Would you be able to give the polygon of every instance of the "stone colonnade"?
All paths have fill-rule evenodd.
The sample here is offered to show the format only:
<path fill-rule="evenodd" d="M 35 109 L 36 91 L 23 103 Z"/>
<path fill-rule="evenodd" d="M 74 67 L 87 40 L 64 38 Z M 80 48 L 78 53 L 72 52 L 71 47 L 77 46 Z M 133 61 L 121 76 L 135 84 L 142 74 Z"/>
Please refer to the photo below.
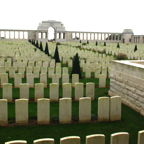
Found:
<path fill-rule="evenodd" d="M 49 39 L 48 31 L 38 31 L 37 34 L 37 38 L 40 39 Z M 66 32 L 56 32 L 55 30 L 54 34 L 54 38 L 55 40 L 60 39 L 65 39 L 66 37 L 65 38 Z"/>
<path fill-rule="evenodd" d="M 96 32 L 69 32 L 71 36 L 71 39 L 76 40 L 119 40 L 117 41 L 122 40 L 122 33 L 110 33 Z"/>
<path fill-rule="evenodd" d="M 132 36 L 132 43 L 144 43 L 144 35 L 134 35 L 136 36 Z"/>
<path fill-rule="evenodd" d="M 3 39 L 14 39 L 27 40 L 28 38 L 28 31 L 26 30 L 0 30 L 0 38 Z"/>

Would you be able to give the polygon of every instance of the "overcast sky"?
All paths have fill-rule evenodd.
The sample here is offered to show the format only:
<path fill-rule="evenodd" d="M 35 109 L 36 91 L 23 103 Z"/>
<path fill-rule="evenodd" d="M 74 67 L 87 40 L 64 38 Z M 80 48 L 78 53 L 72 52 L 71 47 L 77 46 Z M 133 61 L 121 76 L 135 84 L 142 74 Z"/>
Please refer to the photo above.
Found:
<path fill-rule="evenodd" d="M 94 0 L 74 0 L 70 1 L 66 0 L 38 0 L 40 1 L 34 0 L 1 0 L 0 5 L 0 29 L 29 29 L 36 30 L 40 22 L 47 20 L 52 20 L 61 21 L 64 25 L 67 31 L 82 31 L 105 32 L 123 32 L 123 29 L 132 29 L 135 35 L 142 34 L 144 35 L 144 15 L 143 0 L 138 0 L 134 1 L 130 0 L 98 0 L 100 1 Z"/>

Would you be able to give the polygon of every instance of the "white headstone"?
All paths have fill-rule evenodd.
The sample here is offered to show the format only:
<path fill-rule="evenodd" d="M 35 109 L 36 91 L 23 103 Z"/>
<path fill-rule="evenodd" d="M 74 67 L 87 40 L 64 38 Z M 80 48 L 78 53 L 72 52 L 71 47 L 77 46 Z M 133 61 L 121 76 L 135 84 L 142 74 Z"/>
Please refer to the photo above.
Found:
<path fill-rule="evenodd" d="M 8 112 L 7 103 L 7 99 L 0 99 L 0 126 L 3 126 L 8 124 Z"/>
<path fill-rule="evenodd" d="M 22 74 L 20 73 L 16 73 L 15 72 L 14 83 L 15 88 L 19 88 L 20 87 L 20 83 L 22 83 Z"/>
<path fill-rule="evenodd" d="M 86 97 L 91 97 L 91 100 L 94 100 L 95 94 L 95 83 L 89 82 L 90 83 L 86 83 Z"/>
<path fill-rule="evenodd" d="M 61 97 L 66 98 L 71 98 L 72 88 L 71 83 L 64 83 L 63 86 L 63 96 Z"/>
<path fill-rule="evenodd" d="M 86 136 L 86 144 L 105 144 L 105 135 L 101 134 L 92 134 L 94 135 L 90 135 Z"/>
<path fill-rule="evenodd" d="M 78 83 L 79 81 L 79 74 L 72 74 L 72 87 L 75 87 L 75 83 Z"/>
<path fill-rule="evenodd" d="M 105 87 L 106 87 L 106 75 L 102 74 L 100 74 L 99 79 L 99 86 L 100 88 Z"/>
<path fill-rule="evenodd" d="M 44 84 L 42 83 L 38 83 L 36 84 L 35 85 L 35 102 L 37 102 L 37 99 L 42 98 L 44 98 Z"/>
<path fill-rule="evenodd" d="M 59 84 L 57 83 L 51 83 L 50 86 L 50 94 L 49 95 L 50 101 L 58 101 L 59 97 Z"/>
<path fill-rule="evenodd" d="M 75 83 L 75 101 L 79 101 L 79 98 L 82 98 L 84 95 L 84 84 L 82 83 Z"/>
<path fill-rule="evenodd" d="M 41 75 L 40 73 L 40 83 L 43 83 L 45 88 L 47 88 L 47 74 L 46 73 L 42 73 Z"/>
<path fill-rule="evenodd" d="M 4 83 L 8 83 L 8 74 L 6 73 L 2 73 L 0 74 L 1 82 L 1 86 L 2 88 Z"/>
<path fill-rule="evenodd" d="M 69 83 L 69 74 L 62 74 L 62 84 L 67 83 Z"/>
<path fill-rule="evenodd" d="M 30 88 L 34 88 L 34 74 L 30 73 L 28 73 L 26 79 L 27 79 L 27 83 L 28 83 Z"/>
<path fill-rule="evenodd" d="M 71 119 L 73 118 L 71 118 L 72 112 L 72 102 L 71 98 L 61 98 L 59 101 L 59 122 L 62 123 L 71 123 Z"/>
<path fill-rule="evenodd" d="M 3 97 L 1 98 L 6 99 L 7 99 L 8 102 L 12 102 L 12 84 L 10 83 L 4 83 L 3 86 Z"/>
<path fill-rule="evenodd" d="M 82 97 L 84 98 L 80 98 L 79 101 L 79 122 L 90 122 L 91 120 L 91 98 L 89 97 Z"/>
<path fill-rule="evenodd" d="M 29 84 L 27 83 L 21 83 L 20 86 L 20 99 L 29 99 Z"/>

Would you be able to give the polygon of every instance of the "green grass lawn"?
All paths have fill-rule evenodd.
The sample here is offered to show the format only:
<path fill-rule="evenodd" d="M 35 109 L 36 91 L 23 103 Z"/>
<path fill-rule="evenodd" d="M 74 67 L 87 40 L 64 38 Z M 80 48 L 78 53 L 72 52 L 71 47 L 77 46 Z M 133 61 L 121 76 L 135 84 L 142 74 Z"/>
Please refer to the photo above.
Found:
<path fill-rule="evenodd" d="M 144 117 L 139 114 L 128 107 L 122 104 L 122 119 L 121 121 L 111 122 L 101 122 L 99 123 L 95 120 L 97 119 L 98 105 L 98 99 L 99 97 L 108 96 L 107 94 L 109 89 L 110 81 L 108 77 L 105 84 L 109 87 L 103 88 L 98 88 L 99 83 L 99 79 L 95 79 L 94 77 L 94 73 L 92 73 L 92 77 L 93 78 L 86 79 L 84 78 L 85 74 L 83 71 L 82 74 L 83 79 L 78 80 L 84 83 L 84 87 L 85 86 L 87 82 L 94 82 L 96 87 L 95 90 L 95 99 L 92 103 L 91 110 L 91 115 L 92 119 L 91 123 L 78 123 L 79 107 L 79 102 L 72 101 L 72 123 L 70 124 L 58 124 L 59 108 L 59 103 L 57 102 L 51 102 L 50 105 L 50 112 L 51 124 L 47 125 L 38 125 L 36 124 L 37 114 L 37 103 L 33 102 L 29 102 L 28 106 L 29 120 L 29 124 L 26 126 L 15 126 L 15 103 L 8 103 L 8 121 L 9 123 L 7 127 L 0 127 L 0 144 L 8 141 L 15 140 L 25 140 L 29 143 L 27 144 L 32 144 L 34 140 L 42 138 L 54 138 L 55 140 L 55 144 L 59 144 L 60 142 L 60 138 L 68 136 L 80 136 L 81 140 L 81 144 L 85 144 L 86 137 L 87 135 L 96 134 L 104 134 L 106 137 L 106 144 L 110 144 L 110 135 L 117 132 L 127 132 L 131 135 L 129 135 L 130 140 L 129 144 L 135 144 L 137 143 L 137 139 L 138 131 L 143 130 L 144 130 Z M 13 99 L 19 99 L 19 88 L 14 88 L 12 89 L 13 95 Z M 30 88 L 29 91 L 29 95 L 30 99 L 34 99 L 34 88 Z M 49 88 L 44 88 L 44 96 L 45 98 L 49 98 Z M 61 84 L 62 86 L 62 81 L 60 78 L 59 86 L 60 84 L 59 93 L 59 97 L 62 98 L 62 91 Z M 13 84 L 12 85 L 14 86 L 14 80 L 13 78 L 9 78 L 8 82 Z M 35 77 L 34 82 L 34 83 L 38 83 L 41 81 Z M 51 79 L 47 79 L 47 83 L 48 87 L 49 85 L 52 81 Z M 26 83 L 26 78 L 22 78 L 22 83 Z M 2 98 L 2 88 L 0 88 L 0 98 Z M 74 88 L 72 88 L 72 98 L 74 98 Z M 84 88 L 84 97 L 86 96 L 85 91 L 86 88 Z M 67 65 L 62 64 L 62 67 L 67 67 Z M 69 68 L 69 72 L 73 69 Z M 69 82 L 71 83 L 72 81 L 70 78 Z"/>

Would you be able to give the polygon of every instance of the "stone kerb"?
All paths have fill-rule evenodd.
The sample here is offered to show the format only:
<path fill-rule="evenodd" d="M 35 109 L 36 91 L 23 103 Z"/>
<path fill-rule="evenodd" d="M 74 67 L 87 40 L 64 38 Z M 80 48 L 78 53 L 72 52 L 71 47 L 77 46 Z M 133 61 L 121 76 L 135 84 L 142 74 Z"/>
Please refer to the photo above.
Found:
<path fill-rule="evenodd" d="M 79 81 L 79 74 L 72 74 L 72 87 L 75 87 L 75 83 L 78 83 Z"/>
<path fill-rule="evenodd" d="M 28 73 L 26 78 L 27 82 L 28 84 L 29 82 L 29 87 L 32 88 L 34 88 L 34 74 L 30 73 Z"/>
<path fill-rule="evenodd" d="M 92 99 L 90 100 L 94 100 L 95 92 L 95 83 L 89 82 L 90 83 L 86 83 L 86 97 L 90 97 Z"/>
<path fill-rule="evenodd" d="M 43 83 L 45 88 L 47 88 L 47 74 L 45 73 L 41 73 L 40 76 L 40 83 Z"/>
<path fill-rule="evenodd" d="M 8 118 L 7 105 L 7 99 L 1 99 L 0 102 L 0 126 L 3 126 L 8 124 Z"/>
<path fill-rule="evenodd" d="M 62 84 L 67 83 L 69 83 L 69 74 L 62 74 Z"/>
<path fill-rule="evenodd" d="M 110 121 L 118 121 L 119 120 L 120 122 L 121 118 L 121 97 L 119 96 L 114 96 L 110 98 Z"/>
<path fill-rule="evenodd" d="M 44 84 L 42 83 L 39 83 L 35 84 L 35 99 L 34 97 L 35 101 L 36 103 L 37 101 L 37 99 L 42 98 L 44 98 Z"/>
<path fill-rule="evenodd" d="M 40 139 L 34 140 L 33 144 L 54 144 L 54 139 L 50 138 L 43 138 L 45 139 Z"/>
<path fill-rule="evenodd" d="M 27 141 L 21 140 L 15 140 L 17 141 L 13 141 L 5 142 L 5 144 L 27 144 Z"/>
<path fill-rule="evenodd" d="M 84 84 L 82 83 L 75 83 L 75 101 L 79 101 L 79 98 L 82 98 L 84 95 Z"/>
<path fill-rule="evenodd" d="M 1 86 L 2 88 L 4 83 L 8 83 L 8 74 L 6 73 L 2 73 L 0 74 L 1 82 Z"/>
<path fill-rule="evenodd" d="M 63 93 L 62 97 L 65 98 L 71 98 L 72 96 L 72 88 L 71 83 L 65 83 L 62 85 L 63 89 Z"/>
<path fill-rule="evenodd" d="M 20 73 L 16 73 L 15 76 L 14 80 L 14 84 L 15 88 L 19 88 L 20 87 L 20 83 L 22 83 L 22 74 Z"/>
<path fill-rule="evenodd" d="M 102 74 L 100 74 L 99 79 L 99 87 L 101 88 L 106 87 L 106 75 Z"/>
<path fill-rule="evenodd" d="M 83 97 L 85 98 L 80 98 L 79 101 L 79 122 L 90 122 L 91 120 L 91 98 L 89 97 Z"/>
<path fill-rule="evenodd" d="M 62 123 L 60 124 L 65 123 L 71 123 L 71 121 L 72 117 L 71 119 L 72 111 L 72 102 L 71 98 L 62 98 L 60 99 L 59 100 L 59 123 Z"/>
<path fill-rule="evenodd" d="M 24 124 L 28 123 L 28 99 L 18 99 L 16 100 L 15 101 L 15 120 L 17 124 Z"/>
<path fill-rule="evenodd" d="M 129 133 L 125 132 L 119 132 L 117 133 L 111 134 L 111 137 L 110 144 L 129 144 Z"/>
<path fill-rule="evenodd" d="M 57 83 L 51 83 L 50 86 L 50 91 L 49 95 L 50 101 L 56 101 L 57 102 L 59 98 L 59 84 Z"/>
<path fill-rule="evenodd" d="M 80 144 L 80 137 L 76 136 L 67 136 L 69 137 L 64 137 L 60 139 L 60 144 Z"/>
<path fill-rule="evenodd" d="M 21 83 L 20 86 L 20 99 L 29 99 L 29 84 L 27 83 Z"/>
<path fill-rule="evenodd" d="M 95 135 L 90 135 L 86 136 L 86 144 L 105 144 L 105 135 L 101 134 L 93 134 Z"/>
<path fill-rule="evenodd" d="M 143 144 L 144 142 L 144 130 L 140 131 L 138 133 L 138 143 L 136 144 Z"/>
<path fill-rule="evenodd" d="M 10 83 L 4 83 L 3 86 L 2 90 L 3 88 L 3 97 L 1 98 L 6 99 L 7 99 L 8 102 L 12 102 L 12 84 Z"/>
<path fill-rule="evenodd" d="M 50 122 L 50 100 L 46 98 L 40 98 L 42 99 L 38 99 L 37 102 L 37 123 L 40 124 L 49 124 Z"/>
<path fill-rule="evenodd" d="M 102 97 L 98 98 L 98 122 L 105 121 L 109 121 L 109 97 Z"/>

